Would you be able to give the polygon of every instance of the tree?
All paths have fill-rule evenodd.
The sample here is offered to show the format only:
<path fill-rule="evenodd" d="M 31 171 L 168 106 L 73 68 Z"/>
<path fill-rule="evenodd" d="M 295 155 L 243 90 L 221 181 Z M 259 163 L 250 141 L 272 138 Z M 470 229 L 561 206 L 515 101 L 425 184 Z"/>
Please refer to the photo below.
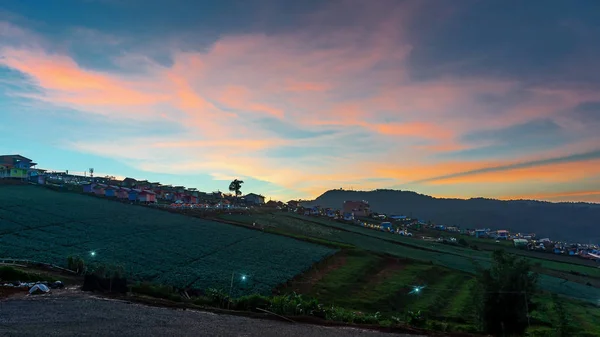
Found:
<path fill-rule="evenodd" d="M 93 177 L 94 169 L 95 168 L 89 168 L 90 177 Z"/>
<path fill-rule="evenodd" d="M 242 194 L 241 189 L 241 187 L 244 182 L 244 181 L 236 179 L 235 179 L 230 183 L 229 187 L 229 191 L 234 192 L 236 199 Z"/>
<path fill-rule="evenodd" d="M 502 250 L 498 250 L 493 253 L 491 267 L 487 269 L 480 269 L 477 276 L 477 293 L 474 297 L 478 316 L 484 330 L 488 333 L 496 335 L 523 335 L 529 324 L 529 314 L 534 307 L 532 300 L 537 284 L 537 274 L 532 272 L 530 263 L 525 259 L 506 253 Z"/>

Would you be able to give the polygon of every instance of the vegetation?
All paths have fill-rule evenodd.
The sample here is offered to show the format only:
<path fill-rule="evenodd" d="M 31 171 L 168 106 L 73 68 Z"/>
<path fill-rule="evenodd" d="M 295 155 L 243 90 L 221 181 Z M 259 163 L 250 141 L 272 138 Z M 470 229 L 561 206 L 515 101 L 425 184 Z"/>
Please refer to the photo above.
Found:
<path fill-rule="evenodd" d="M 244 181 L 236 179 L 235 179 L 230 183 L 229 187 L 229 191 L 234 192 L 236 199 L 242 194 L 241 189 L 242 185 L 244 182 Z"/>
<path fill-rule="evenodd" d="M 503 335 L 522 334 L 530 324 L 529 316 L 534 306 L 532 299 L 536 292 L 537 280 L 537 275 L 531 271 L 531 265 L 524 259 L 513 255 L 507 254 L 502 250 L 493 252 L 493 262 L 491 268 L 480 270 L 477 276 L 478 284 L 478 290 L 474 305 L 476 309 L 484 331 L 497 335 Z"/>
<path fill-rule="evenodd" d="M 41 275 L 36 273 L 26 272 L 16 268 L 9 266 L 0 266 L 0 281 L 13 282 L 17 281 L 24 282 L 31 282 L 42 281 L 46 279 Z"/>
<path fill-rule="evenodd" d="M 0 257 L 26 259 L 53 264 L 81 272 L 96 266 L 121 264 L 128 279 L 135 281 L 146 281 L 181 288 L 192 288 L 229 287 L 232 273 L 236 274 L 232 291 L 236 296 L 255 293 L 271 294 L 272 289 L 308 269 L 317 261 L 336 252 L 335 249 L 283 236 L 170 213 L 144 207 L 137 207 L 69 193 L 60 193 L 32 186 L 3 186 L 0 195 Z M 248 275 L 247 279 L 241 282 L 240 274 Z M 37 200 L 32 204 L 27 200 Z"/>

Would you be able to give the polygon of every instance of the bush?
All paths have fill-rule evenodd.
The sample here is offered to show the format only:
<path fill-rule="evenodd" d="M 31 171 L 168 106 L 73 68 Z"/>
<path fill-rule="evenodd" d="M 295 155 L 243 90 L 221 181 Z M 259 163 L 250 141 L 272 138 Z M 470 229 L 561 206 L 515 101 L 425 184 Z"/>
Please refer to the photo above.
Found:
<path fill-rule="evenodd" d="M 85 271 L 85 263 L 83 259 L 81 257 L 77 256 L 69 256 L 67 259 L 67 265 L 70 270 L 74 271 L 78 274 L 83 274 Z"/>
<path fill-rule="evenodd" d="M 20 270 L 14 268 L 9 266 L 0 267 L 0 280 L 13 282 L 17 281 L 24 282 L 29 282 L 44 281 L 44 279 L 41 275 L 27 272 Z"/>
<path fill-rule="evenodd" d="M 416 327 L 424 327 L 427 321 L 426 317 L 423 315 L 421 311 L 407 311 L 406 316 L 406 322 L 410 325 Z"/>
<path fill-rule="evenodd" d="M 465 239 L 461 238 L 460 240 L 459 238 L 458 244 L 462 246 L 466 247 L 468 246 L 468 242 Z"/>
<path fill-rule="evenodd" d="M 511 254 L 506 254 L 502 249 L 493 253 L 492 266 L 488 269 L 480 269 L 477 276 L 478 286 L 476 296 L 473 297 L 481 325 L 486 332 L 496 335 L 523 335 L 529 323 L 529 315 L 534 308 L 532 298 L 536 291 L 537 275 L 531 271 L 531 266 L 529 261 Z"/>
<path fill-rule="evenodd" d="M 239 298 L 234 301 L 234 306 L 236 310 L 252 311 L 256 311 L 256 308 L 267 309 L 270 304 L 270 299 L 265 296 L 255 294 L 253 295 L 244 296 Z"/>

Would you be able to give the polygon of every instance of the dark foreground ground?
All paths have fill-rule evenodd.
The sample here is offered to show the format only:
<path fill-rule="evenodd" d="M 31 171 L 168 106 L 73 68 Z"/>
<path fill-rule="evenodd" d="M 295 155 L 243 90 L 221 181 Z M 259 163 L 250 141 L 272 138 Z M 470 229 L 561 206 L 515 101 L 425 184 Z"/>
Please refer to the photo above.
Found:
<path fill-rule="evenodd" d="M 384 337 L 415 337 L 415 335 L 401 335 L 347 328 L 337 328 L 275 321 L 217 314 L 191 310 L 178 310 L 147 306 L 119 301 L 100 299 L 82 295 L 61 297 L 47 296 L 12 298 L 0 302 L 0 336 L 178 336 L 278 336 L 335 337 L 339 336 Z"/>

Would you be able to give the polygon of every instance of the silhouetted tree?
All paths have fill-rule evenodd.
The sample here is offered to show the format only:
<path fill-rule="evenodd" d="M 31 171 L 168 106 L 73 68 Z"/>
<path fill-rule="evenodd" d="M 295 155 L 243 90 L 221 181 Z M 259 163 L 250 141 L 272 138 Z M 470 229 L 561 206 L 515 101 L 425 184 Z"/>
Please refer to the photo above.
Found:
<path fill-rule="evenodd" d="M 492 264 L 489 269 L 480 269 L 477 276 L 478 284 L 474 298 L 479 319 L 485 332 L 497 335 L 523 335 L 529 324 L 529 314 L 533 308 L 532 298 L 536 291 L 537 281 L 537 274 L 532 272 L 530 263 L 525 259 L 506 253 L 502 250 L 498 250 L 493 253 Z"/>
<path fill-rule="evenodd" d="M 244 182 L 244 181 L 236 179 L 235 179 L 230 183 L 229 187 L 229 191 L 234 192 L 236 199 L 242 194 L 241 189 L 241 187 Z"/>
<path fill-rule="evenodd" d="M 94 169 L 95 168 L 89 168 L 90 177 L 93 177 Z"/>

